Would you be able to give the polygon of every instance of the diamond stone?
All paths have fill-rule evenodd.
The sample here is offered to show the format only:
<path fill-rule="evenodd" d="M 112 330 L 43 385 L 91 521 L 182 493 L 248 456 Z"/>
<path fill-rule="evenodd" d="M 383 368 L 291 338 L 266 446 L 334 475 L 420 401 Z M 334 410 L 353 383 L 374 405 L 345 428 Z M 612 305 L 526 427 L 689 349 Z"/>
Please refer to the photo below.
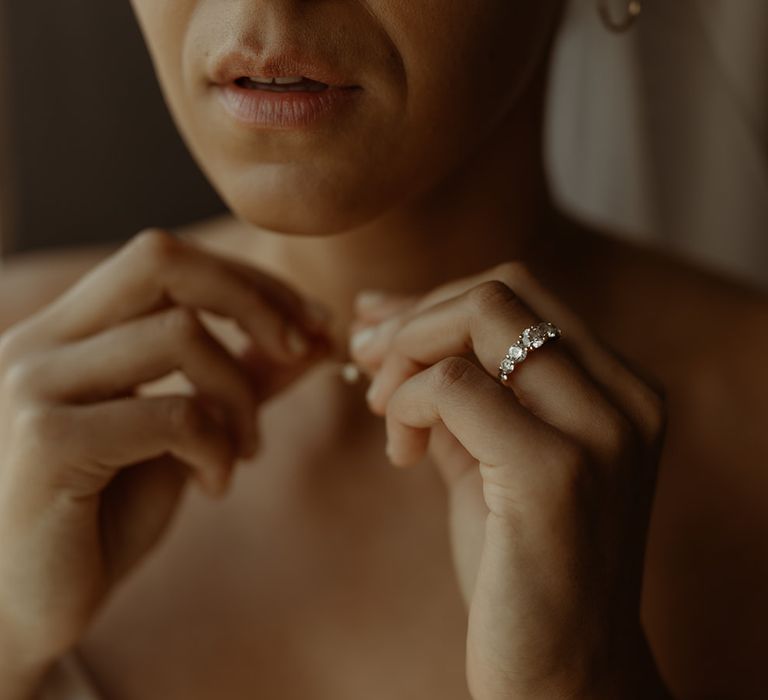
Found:
<path fill-rule="evenodd" d="M 500 369 L 504 372 L 510 372 L 514 370 L 515 366 L 514 362 L 511 359 L 505 358 L 500 365 Z"/>
<path fill-rule="evenodd" d="M 527 354 L 527 349 L 521 345 L 517 344 L 513 344 L 509 349 L 507 355 L 513 362 L 517 363 L 522 362 L 526 358 Z"/>
<path fill-rule="evenodd" d="M 560 337 L 561 332 L 553 323 L 542 321 L 525 329 L 521 334 L 518 340 L 509 349 L 499 367 L 499 376 L 503 381 L 507 380 L 509 374 L 513 372 L 517 365 L 524 361 L 531 350 L 541 348 L 548 340 Z"/>
<path fill-rule="evenodd" d="M 524 330 L 522 337 L 522 345 L 527 348 L 539 349 L 544 344 L 547 338 L 546 330 L 543 330 L 541 325 Z"/>

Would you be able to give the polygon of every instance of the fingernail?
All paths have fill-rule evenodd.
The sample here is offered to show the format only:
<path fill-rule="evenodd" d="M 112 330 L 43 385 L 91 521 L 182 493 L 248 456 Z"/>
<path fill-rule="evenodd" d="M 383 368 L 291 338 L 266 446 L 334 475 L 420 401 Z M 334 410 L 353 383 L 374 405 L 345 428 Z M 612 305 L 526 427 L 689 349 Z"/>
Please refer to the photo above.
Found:
<path fill-rule="evenodd" d="M 366 399 L 368 404 L 372 404 L 373 401 L 375 401 L 379 392 L 379 388 L 380 380 L 379 382 L 380 375 L 377 375 L 372 382 L 368 389 L 366 393 Z"/>
<path fill-rule="evenodd" d="M 306 356 L 309 350 L 309 344 L 303 333 L 295 326 L 290 325 L 285 332 L 285 341 L 286 347 L 291 357 L 298 359 Z"/>
<path fill-rule="evenodd" d="M 388 296 L 388 294 L 382 290 L 361 290 L 356 297 L 356 305 L 362 309 L 368 309 L 376 306 L 383 302 Z"/>
<path fill-rule="evenodd" d="M 306 301 L 304 307 L 305 317 L 308 325 L 314 330 L 320 330 L 326 327 L 332 316 L 332 312 L 329 308 L 318 302 L 312 301 Z"/>
<path fill-rule="evenodd" d="M 395 460 L 395 457 L 392 445 L 388 440 L 385 448 L 385 452 L 388 459 L 393 466 L 398 466 Z"/>
<path fill-rule="evenodd" d="M 358 351 L 369 345 L 374 338 L 378 329 L 378 326 L 373 326 L 361 330 L 354 334 L 351 339 L 351 349 L 354 351 Z"/>

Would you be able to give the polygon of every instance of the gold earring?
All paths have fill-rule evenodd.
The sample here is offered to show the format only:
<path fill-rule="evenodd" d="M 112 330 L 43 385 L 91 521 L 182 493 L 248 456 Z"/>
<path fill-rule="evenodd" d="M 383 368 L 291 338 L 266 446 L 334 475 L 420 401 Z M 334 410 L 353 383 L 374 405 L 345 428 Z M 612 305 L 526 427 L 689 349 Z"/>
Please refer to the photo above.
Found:
<path fill-rule="evenodd" d="M 598 0 L 598 7 L 599 13 L 603 22 L 608 29 L 614 32 L 619 33 L 627 31 L 632 27 L 642 11 L 642 4 L 641 0 L 631 0 L 628 2 L 626 14 L 622 19 L 618 20 L 614 18 L 606 0 Z"/>

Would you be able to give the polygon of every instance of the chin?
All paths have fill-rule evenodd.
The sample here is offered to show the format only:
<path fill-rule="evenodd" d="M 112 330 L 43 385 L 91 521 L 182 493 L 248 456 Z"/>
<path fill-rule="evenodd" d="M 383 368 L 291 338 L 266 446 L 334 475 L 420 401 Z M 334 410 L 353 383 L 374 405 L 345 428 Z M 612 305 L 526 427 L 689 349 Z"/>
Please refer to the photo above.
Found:
<path fill-rule="evenodd" d="M 283 234 L 319 237 L 341 234 L 360 227 L 380 217 L 392 203 L 381 196 L 382 192 L 374 187 L 336 188 L 298 186 L 294 183 L 265 183 L 261 177 L 256 181 L 243 178 L 238 183 L 217 187 L 220 195 L 236 217 L 257 228 Z"/>

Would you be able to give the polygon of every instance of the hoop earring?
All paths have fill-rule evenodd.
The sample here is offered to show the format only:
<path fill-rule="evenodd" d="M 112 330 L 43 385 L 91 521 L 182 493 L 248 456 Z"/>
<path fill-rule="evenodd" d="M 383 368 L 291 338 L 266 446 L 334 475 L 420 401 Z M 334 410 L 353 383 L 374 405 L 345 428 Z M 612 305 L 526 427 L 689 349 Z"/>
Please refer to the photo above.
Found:
<path fill-rule="evenodd" d="M 607 0 L 598 0 L 598 10 L 601 18 L 605 26 L 611 31 L 617 33 L 621 33 L 630 29 L 635 23 L 642 11 L 643 6 L 641 0 L 629 0 L 627 7 L 626 14 L 622 19 L 616 20 L 613 16 L 608 6 Z"/>

